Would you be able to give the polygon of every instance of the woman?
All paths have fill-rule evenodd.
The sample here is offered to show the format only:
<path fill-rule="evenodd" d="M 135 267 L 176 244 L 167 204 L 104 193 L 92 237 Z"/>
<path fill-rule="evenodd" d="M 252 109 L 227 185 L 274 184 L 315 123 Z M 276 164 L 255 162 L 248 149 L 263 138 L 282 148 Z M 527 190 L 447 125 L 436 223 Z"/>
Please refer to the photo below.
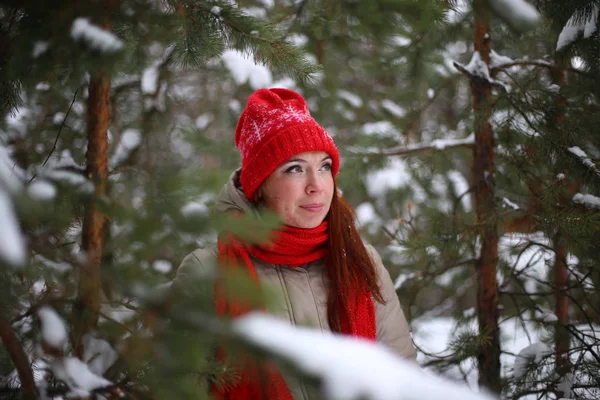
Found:
<path fill-rule="evenodd" d="M 220 234 L 216 251 L 220 268 L 244 268 L 260 287 L 267 285 L 276 290 L 284 302 L 267 311 L 294 324 L 302 324 L 380 342 L 402 357 L 415 360 L 415 353 L 407 324 L 389 275 L 373 248 L 363 243 L 356 230 L 353 210 L 339 195 L 334 181 L 340 166 L 339 153 L 331 137 L 311 116 L 305 101 L 299 93 L 285 89 L 260 89 L 250 96 L 236 128 L 235 142 L 242 156 L 242 167 L 234 173 L 220 195 L 216 210 L 241 214 L 255 213 L 264 208 L 274 212 L 285 226 L 276 232 L 268 245 L 249 245 L 225 232 Z M 273 367 L 259 378 L 248 368 L 243 371 L 240 383 L 230 389 L 216 389 L 217 397 L 233 399 L 255 398 L 282 399 L 310 399 L 311 395 L 303 383 L 288 377 L 283 378 Z M 216 250 L 196 250 L 184 259 L 178 271 L 174 286 L 180 286 L 214 260 Z M 248 307 L 225 297 L 217 284 L 215 292 L 217 311 L 223 315 L 238 316 L 248 311 Z"/>

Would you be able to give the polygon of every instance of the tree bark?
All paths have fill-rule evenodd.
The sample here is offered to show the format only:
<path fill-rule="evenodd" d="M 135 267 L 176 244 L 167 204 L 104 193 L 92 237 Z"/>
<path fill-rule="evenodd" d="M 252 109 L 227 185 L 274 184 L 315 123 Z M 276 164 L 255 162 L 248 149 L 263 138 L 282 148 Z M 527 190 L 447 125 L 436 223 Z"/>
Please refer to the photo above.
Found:
<path fill-rule="evenodd" d="M 78 355 L 82 355 L 82 336 L 97 326 L 101 297 L 101 275 L 100 271 L 103 249 L 106 217 L 97 203 L 107 196 L 108 166 L 108 131 L 110 115 L 110 77 L 101 73 L 96 73 L 90 78 L 89 93 L 87 105 L 87 125 L 88 147 L 86 156 L 87 162 L 87 176 L 93 182 L 95 190 L 93 198 L 86 206 L 82 232 L 82 247 L 87 255 L 87 262 L 80 268 L 79 285 L 78 310 L 82 313 L 79 317 L 81 320 L 77 331 L 75 347 Z"/>
<path fill-rule="evenodd" d="M 493 131 L 489 121 L 492 113 L 492 86 L 488 81 L 473 76 L 471 80 L 472 103 L 475 114 L 475 142 L 473 158 L 474 195 L 477 220 L 481 245 L 481 252 L 476 262 L 478 289 L 477 295 L 479 332 L 482 337 L 477 353 L 479 378 L 479 384 L 496 393 L 501 392 L 500 369 L 500 351 L 498 317 L 498 294 L 496 272 L 498 257 L 498 221 L 495 203 L 495 160 Z M 481 60 L 489 66 L 490 60 L 489 12 L 486 0 L 475 0 L 473 3 L 475 31 L 474 48 L 480 54 Z"/>
<path fill-rule="evenodd" d="M 0 336 L 18 374 L 21 383 L 23 398 L 28 399 L 36 399 L 38 394 L 35 384 L 32 370 L 30 366 L 29 360 L 20 343 L 9 322 L 0 316 Z"/>

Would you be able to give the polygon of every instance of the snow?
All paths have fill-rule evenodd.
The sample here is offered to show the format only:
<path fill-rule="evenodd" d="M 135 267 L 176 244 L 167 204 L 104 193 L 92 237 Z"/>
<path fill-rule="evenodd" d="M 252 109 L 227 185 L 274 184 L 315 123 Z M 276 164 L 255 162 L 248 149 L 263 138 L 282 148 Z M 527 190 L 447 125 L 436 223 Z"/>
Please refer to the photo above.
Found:
<path fill-rule="evenodd" d="M 595 209 L 599 209 L 600 211 L 600 197 L 595 196 L 590 194 L 586 194 L 578 193 L 574 195 L 573 200 L 575 203 L 586 206 L 588 208 Z"/>
<path fill-rule="evenodd" d="M 548 91 L 552 92 L 557 94 L 561 92 L 560 91 L 561 87 L 559 85 L 555 84 L 552 84 L 548 86 Z"/>
<path fill-rule="evenodd" d="M 406 114 L 406 110 L 392 101 L 388 99 L 385 99 L 381 101 L 382 108 L 383 107 L 389 112 L 393 115 L 398 118 L 402 118 L 407 115 Z"/>
<path fill-rule="evenodd" d="M 514 60 L 509 57 L 501 55 L 500 55 L 493 50 L 491 50 L 490 55 L 490 65 L 493 67 L 497 67 L 505 64 L 509 64 L 513 62 Z"/>
<path fill-rule="evenodd" d="M 550 241 L 546 236 L 541 233 L 524 234 L 511 233 L 500 236 L 498 252 L 499 258 L 508 264 L 515 272 L 519 272 L 521 277 L 525 279 L 524 285 L 527 293 L 534 293 L 536 290 L 536 284 L 540 282 L 545 282 L 548 271 L 548 265 L 552 264 L 554 253 L 547 250 L 547 246 L 550 246 Z"/>
<path fill-rule="evenodd" d="M 172 264 L 170 261 L 166 260 L 155 260 L 152 265 L 152 267 L 155 271 L 163 273 L 169 273 L 172 269 Z"/>
<path fill-rule="evenodd" d="M 515 359 L 513 372 L 513 376 L 518 379 L 522 377 L 526 373 L 528 364 L 532 362 L 538 363 L 545 357 L 552 354 L 552 350 L 547 344 L 540 342 L 536 342 L 524 348 L 520 351 Z"/>
<path fill-rule="evenodd" d="M 435 140 L 431 142 L 431 146 L 438 150 L 443 150 L 447 147 L 452 147 L 465 144 L 475 144 L 475 137 L 473 133 L 467 137 L 463 139 L 441 139 Z"/>
<path fill-rule="evenodd" d="M 8 194 L 4 190 L 0 185 L 0 231 L 2 234 L 0 237 L 0 258 L 16 268 L 25 265 L 26 256 L 25 245 L 23 237 L 20 231 L 20 227 L 14 212 L 12 201 Z"/>
<path fill-rule="evenodd" d="M 116 361 L 118 358 L 118 354 L 106 340 L 94 336 L 90 334 L 85 334 L 83 337 L 83 345 L 84 347 L 83 360 L 88 366 L 91 372 L 102 376 Z"/>
<path fill-rule="evenodd" d="M 40 82 L 35 86 L 36 90 L 43 91 L 48 91 L 50 88 L 50 84 L 46 82 Z"/>
<path fill-rule="evenodd" d="M 212 121 L 214 116 L 210 113 L 206 113 L 197 117 L 195 121 L 195 125 L 198 129 L 202 130 L 206 128 Z"/>
<path fill-rule="evenodd" d="M 389 189 L 402 187 L 407 185 L 411 182 L 411 178 L 407 163 L 403 160 L 395 158 L 390 160 L 388 166 L 369 173 L 365 179 L 365 181 L 369 195 L 373 197 L 380 197 Z"/>
<path fill-rule="evenodd" d="M 93 192 L 94 188 L 92 182 L 87 179 L 83 174 L 65 170 L 49 170 L 43 172 L 43 176 L 49 179 L 57 181 L 64 182 L 76 187 L 79 187 L 79 190 L 89 193 Z"/>
<path fill-rule="evenodd" d="M 368 223 L 375 220 L 377 216 L 376 212 L 373 206 L 370 202 L 366 202 L 361 204 L 355 208 L 355 212 L 357 216 L 358 224 L 360 226 Z"/>
<path fill-rule="evenodd" d="M 23 171 L 19 168 L 15 167 L 16 163 L 10 156 L 8 150 L 4 146 L 0 145 L 0 190 L 4 189 L 12 194 L 16 194 L 20 193 L 23 187 L 22 179 L 19 177 L 24 177 Z"/>
<path fill-rule="evenodd" d="M 437 139 L 430 142 L 413 144 L 408 146 L 401 146 L 389 148 L 382 150 L 368 150 L 371 152 L 391 155 L 397 153 L 403 152 L 408 153 L 431 148 L 438 150 L 444 150 L 447 148 L 474 144 L 475 138 L 473 133 L 463 139 Z"/>
<path fill-rule="evenodd" d="M 41 179 L 39 179 L 34 181 L 29 185 L 27 189 L 29 196 L 36 200 L 43 201 L 48 201 L 53 200 L 56 196 L 57 191 L 55 186 L 51 182 Z"/>
<path fill-rule="evenodd" d="M 490 4 L 498 14 L 506 20 L 512 25 L 520 28 L 536 24 L 540 19 L 540 14 L 533 5 L 524 0 L 496 0 L 490 2 Z"/>
<path fill-rule="evenodd" d="M 53 115 L 53 123 L 56 125 L 61 125 L 63 122 L 65 118 L 66 114 L 62 112 L 58 112 Z"/>
<path fill-rule="evenodd" d="M 371 122 L 365 123 L 362 127 L 362 133 L 369 135 L 377 134 L 388 137 L 394 137 L 399 135 L 398 131 L 392 123 L 388 121 L 381 121 L 377 122 Z"/>
<path fill-rule="evenodd" d="M 43 341 L 54 349 L 63 350 L 67 344 L 68 338 L 67 328 L 63 320 L 54 309 L 48 306 L 42 306 L 37 312 L 41 325 L 41 332 Z"/>
<path fill-rule="evenodd" d="M 538 306 L 536 310 L 536 318 L 537 318 L 542 321 L 548 323 L 552 323 L 558 321 L 558 318 L 555 313 L 542 307 Z"/>
<path fill-rule="evenodd" d="M 571 58 L 571 64 L 573 68 L 579 70 L 583 70 L 585 66 L 585 62 L 582 57 L 576 56 Z"/>
<path fill-rule="evenodd" d="M 599 5 L 594 5 L 593 11 L 587 19 L 577 20 L 574 14 L 567 22 L 560 33 L 557 41 L 556 50 L 559 51 L 574 42 L 582 32 L 584 38 L 589 38 L 596 32 L 599 9 Z"/>
<path fill-rule="evenodd" d="M 123 47 L 123 43 L 117 36 L 112 33 L 90 23 L 89 19 L 83 18 L 76 18 L 72 24 L 71 33 L 72 38 L 77 41 L 83 41 L 89 45 L 92 49 L 104 52 L 114 52 L 119 50 Z"/>
<path fill-rule="evenodd" d="M 396 278 L 394 282 L 394 286 L 395 290 L 397 290 L 401 288 L 404 283 L 417 277 L 419 275 L 416 273 L 411 273 L 409 274 L 399 274 L 397 278 Z"/>
<path fill-rule="evenodd" d="M 237 83 L 241 85 L 248 81 L 253 89 L 257 89 L 269 86 L 273 80 L 272 75 L 268 68 L 257 64 L 243 55 L 242 53 L 236 50 L 226 50 L 221 57 L 226 67 L 231 73 Z"/>
<path fill-rule="evenodd" d="M 152 95 L 156 93 L 158 88 L 158 84 L 159 72 L 157 65 L 152 66 L 147 68 L 143 71 L 141 83 L 141 90 L 143 94 Z"/>
<path fill-rule="evenodd" d="M 49 45 L 47 41 L 35 41 L 34 44 L 32 52 L 32 57 L 35 58 L 39 57 L 41 55 L 47 51 L 49 47 Z"/>
<path fill-rule="evenodd" d="M 470 62 L 463 68 L 467 71 L 473 76 L 479 77 L 487 81 L 491 81 L 492 80 L 490 76 L 489 70 L 487 64 L 482 60 L 480 55 L 478 51 L 475 51 L 472 56 Z"/>
<path fill-rule="evenodd" d="M 80 169 L 81 167 L 75 162 L 69 149 L 65 149 L 59 153 L 55 152 L 56 156 L 54 155 L 48 160 L 48 164 L 46 166 L 47 170 L 66 168 L 71 168 Z"/>
<path fill-rule="evenodd" d="M 471 196 L 465 194 L 470 188 L 469 183 L 463 174 L 456 170 L 452 170 L 447 173 L 448 177 L 453 184 L 455 192 L 458 196 L 462 196 L 461 201 L 465 210 L 468 211 L 472 210 Z"/>
<path fill-rule="evenodd" d="M 122 134 L 113 155 L 110 160 L 110 164 L 113 168 L 117 166 L 121 163 L 125 161 L 132 151 L 139 147 L 142 142 L 142 136 L 140 131 L 136 129 L 126 129 Z"/>
<path fill-rule="evenodd" d="M 471 8 L 471 0 L 459 0 L 455 2 L 455 7 L 448 7 L 448 10 L 446 12 L 446 20 L 451 24 L 455 24 L 459 23 L 464 22 L 464 16 L 468 13 Z"/>
<path fill-rule="evenodd" d="M 55 377 L 63 382 L 68 386 L 69 390 L 67 397 L 85 397 L 89 396 L 91 391 L 112 385 L 112 382 L 92 372 L 84 362 L 74 357 L 67 357 L 54 360 L 50 364 L 50 368 Z"/>
<path fill-rule="evenodd" d="M 557 386 L 558 391 L 562 392 L 562 396 L 560 400 L 567 400 L 573 398 L 573 393 L 572 388 L 574 381 L 574 377 L 573 373 L 569 372 L 563 376 Z"/>
<path fill-rule="evenodd" d="M 401 47 L 405 47 L 411 44 L 412 40 L 409 38 L 405 36 L 399 35 L 395 35 L 390 38 L 391 41 L 396 45 Z"/>
<path fill-rule="evenodd" d="M 363 103 L 362 99 L 358 96 L 355 94 L 345 90 L 338 90 L 338 96 L 346 101 L 355 108 L 359 108 L 362 107 Z"/>
<path fill-rule="evenodd" d="M 334 400 L 364 399 L 373 400 L 412 400 L 416 399 L 475 400 L 492 399 L 488 395 L 473 392 L 467 387 L 444 379 L 429 372 L 422 370 L 416 365 L 397 357 L 381 345 L 351 337 L 337 335 L 303 327 L 293 327 L 285 322 L 263 314 L 251 313 L 235 321 L 234 328 L 239 334 L 260 347 L 271 351 L 291 362 L 307 373 L 321 378 L 324 397 Z"/>
<path fill-rule="evenodd" d="M 433 359 L 451 355 L 451 344 L 461 332 L 469 331 L 477 332 L 477 324 L 474 309 L 468 309 L 462 314 L 466 317 L 474 317 L 467 324 L 458 325 L 455 319 L 448 317 L 441 317 L 435 318 L 423 317 L 413 320 L 413 338 L 416 345 L 421 351 L 418 356 L 418 362 L 422 365 Z M 500 328 L 501 347 L 503 352 L 501 356 L 501 361 L 503 377 L 512 375 L 515 362 L 519 363 L 523 360 L 517 362 L 517 354 L 522 350 L 533 343 L 541 341 L 545 334 L 537 329 L 534 322 L 526 321 L 522 323 L 519 319 L 514 318 L 507 320 L 501 321 Z M 443 374 L 451 379 L 460 380 L 465 380 L 473 390 L 478 390 L 478 374 L 474 359 L 466 359 L 459 365 L 445 368 Z"/>
<path fill-rule="evenodd" d="M 181 208 L 181 214 L 187 218 L 197 216 L 204 216 L 208 215 L 209 211 L 208 207 L 204 204 L 199 202 L 193 201 L 188 203 Z"/>
<path fill-rule="evenodd" d="M 582 149 L 577 146 L 575 146 L 568 148 L 568 152 L 569 151 L 577 156 L 582 162 L 585 165 L 594 171 L 600 174 L 600 172 L 597 168 L 594 163 L 587 155 Z"/>
<path fill-rule="evenodd" d="M 520 208 L 517 204 L 513 202 L 509 199 L 505 197 L 503 197 L 503 203 L 507 206 L 515 210 L 519 210 Z"/>
<path fill-rule="evenodd" d="M 294 33 L 295 34 L 291 34 L 288 38 L 288 42 L 289 41 L 297 47 L 301 47 L 307 44 L 308 42 L 308 38 L 307 36 L 302 34 Z"/>

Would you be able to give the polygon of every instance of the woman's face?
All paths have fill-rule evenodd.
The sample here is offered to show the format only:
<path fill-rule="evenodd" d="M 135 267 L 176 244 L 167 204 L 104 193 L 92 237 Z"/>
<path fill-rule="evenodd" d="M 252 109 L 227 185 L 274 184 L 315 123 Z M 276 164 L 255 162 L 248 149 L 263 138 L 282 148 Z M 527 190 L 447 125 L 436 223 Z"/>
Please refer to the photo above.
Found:
<path fill-rule="evenodd" d="M 274 170 L 261 185 L 257 194 L 262 198 L 265 205 L 279 216 L 284 224 L 294 227 L 307 229 L 317 227 L 325 218 L 330 208 L 334 189 L 334 182 L 332 174 L 332 159 L 326 152 L 307 152 L 298 154 L 285 161 Z"/>

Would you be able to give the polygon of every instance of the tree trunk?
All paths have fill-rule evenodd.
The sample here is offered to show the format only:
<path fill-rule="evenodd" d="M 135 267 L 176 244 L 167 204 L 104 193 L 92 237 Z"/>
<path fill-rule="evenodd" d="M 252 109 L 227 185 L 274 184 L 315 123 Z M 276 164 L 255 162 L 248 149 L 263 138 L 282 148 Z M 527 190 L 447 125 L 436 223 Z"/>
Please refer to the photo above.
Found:
<path fill-rule="evenodd" d="M 0 337 L 6 349 L 9 354 L 17 372 L 21 383 L 23 398 L 26 399 L 36 399 L 38 394 L 29 360 L 20 343 L 16 335 L 13 331 L 10 323 L 3 318 L 0 317 Z"/>
<path fill-rule="evenodd" d="M 89 88 L 87 125 L 88 147 L 86 156 L 87 162 L 87 175 L 94 185 L 94 198 L 87 204 L 83 223 L 82 242 L 82 247 L 87 256 L 87 262 L 81 267 L 79 281 L 79 293 L 78 304 L 81 315 L 77 316 L 81 319 L 76 339 L 76 351 L 78 355 L 82 355 L 82 336 L 96 327 L 97 323 L 101 297 L 101 283 L 100 268 L 102 259 L 106 217 L 99 207 L 98 202 L 107 196 L 108 166 L 108 131 L 110 115 L 110 78 L 98 72 L 91 77 Z"/>
<path fill-rule="evenodd" d="M 492 113 L 492 88 L 490 82 L 474 77 L 471 82 L 473 108 L 475 113 L 475 142 L 473 158 L 474 195 L 477 221 L 481 243 L 481 252 L 476 262 L 478 289 L 477 295 L 479 332 L 482 337 L 477 354 L 478 362 L 479 384 L 496 393 L 501 392 L 500 369 L 500 351 L 498 317 L 498 294 L 496 274 L 496 268 L 498 257 L 498 221 L 495 203 L 495 160 L 493 131 L 489 121 Z M 474 0 L 473 5 L 475 20 L 475 30 L 474 47 L 483 62 L 489 65 L 490 59 L 490 46 L 488 5 L 486 0 Z"/>

